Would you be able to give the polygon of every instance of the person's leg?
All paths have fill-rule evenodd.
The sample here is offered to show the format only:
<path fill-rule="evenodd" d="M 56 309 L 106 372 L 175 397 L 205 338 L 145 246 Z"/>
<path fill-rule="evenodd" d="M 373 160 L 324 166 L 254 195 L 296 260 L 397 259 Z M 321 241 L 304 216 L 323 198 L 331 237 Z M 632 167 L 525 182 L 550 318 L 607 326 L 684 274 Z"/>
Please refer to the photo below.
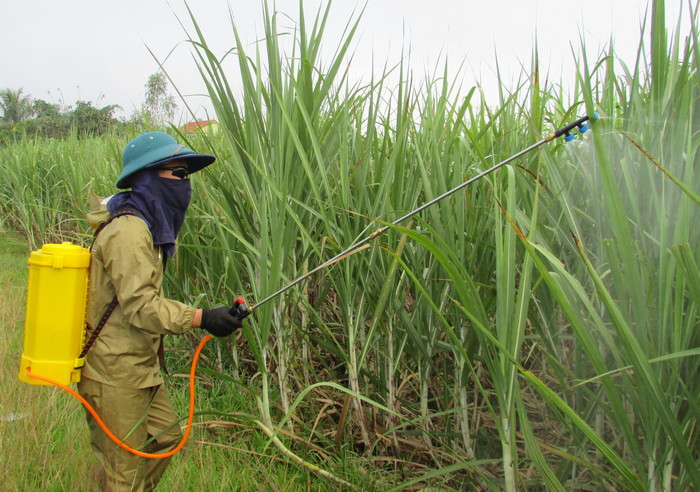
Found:
<path fill-rule="evenodd" d="M 110 431 L 133 449 L 142 449 L 148 438 L 147 426 L 149 407 L 156 393 L 155 388 L 135 389 L 113 387 L 84 378 L 78 385 L 79 392 L 93 407 Z M 96 485 L 99 490 L 114 491 L 144 491 L 145 467 L 145 459 L 122 449 L 108 437 L 88 412 L 87 419 L 90 430 L 92 447 L 100 464 Z"/>
<path fill-rule="evenodd" d="M 147 447 L 149 452 L 158 454 L 165 453 L 175 448 L 183 438 L 179 423 L 179 416 L 173 409 L 168 393 L 164 385 L 160 385 L 154 388 L 155 392 L 148 414 L 147 427 L 148 438 L 154 438 Z M 154 490 L 169 463 L 170 457 L 161 459 L 150 459 L 146 461 L 145 478 L 145 491 Z"/>

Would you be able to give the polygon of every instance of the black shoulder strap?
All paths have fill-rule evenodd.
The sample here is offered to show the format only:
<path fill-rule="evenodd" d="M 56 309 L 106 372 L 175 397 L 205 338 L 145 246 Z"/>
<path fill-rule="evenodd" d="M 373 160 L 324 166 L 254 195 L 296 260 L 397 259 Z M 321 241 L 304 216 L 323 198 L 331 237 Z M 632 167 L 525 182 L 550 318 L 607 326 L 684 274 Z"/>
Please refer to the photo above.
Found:
<path fill-rule="evenodd" d="M 94 343 L 96 339 L 110 317 L 118 302 L 116 295 L 108 306 L 102 318 L 96 327 L 93 331 L 90 337 L 85 344 L 78 358 L 77 367 L 81 367 L 83 363 L 84 358 L 91 347 Z M 86 327 L 90 328 L 89 324 L 86 321 Z"/>

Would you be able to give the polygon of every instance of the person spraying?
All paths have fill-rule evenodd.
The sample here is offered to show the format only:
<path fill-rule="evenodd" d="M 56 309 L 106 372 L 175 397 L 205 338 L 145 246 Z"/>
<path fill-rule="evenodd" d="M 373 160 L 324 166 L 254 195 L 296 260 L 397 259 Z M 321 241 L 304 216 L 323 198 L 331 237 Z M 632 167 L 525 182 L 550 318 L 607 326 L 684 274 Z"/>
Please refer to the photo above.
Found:
<path fill-rule="evenodd" d="M 178 415 L 173 409 L 161 371 L 164 367 L 163 339 L 165 335 L 181 335 L 200 327 L 217 337 L 226 337 L 242 326 L 242 321 L 233 314 L 237 306 L 223 306 L 211 309 L 197 309 L 163 296 L 162 283 L 167 260 L 174 257 L 176 241 L 192 196 L 189 176 L 214 162 L 215 156 L 199 154 L 179 144 L 170 136 L 161 132 L 147 132 L 129 141 L 123 152 L 123 169 L 115 185 L 120 189 L 131 189 L 102 200 L 93 197 L 88 218 L 97 235 L 91 248 L 86 336 L 93 342 L 86 354 L 78 389 L 79 394 L 92 405 L 107 426 L 129 446 L 153 453 L 164 453 L 174 448 L 182 439 Z M 109 439 L 91 415 L 87 413 L 92 448 L 99 462 L 95 479 L 102 490 L 154 490 L 170 459 L 147 459 L 125 451 Z"/>

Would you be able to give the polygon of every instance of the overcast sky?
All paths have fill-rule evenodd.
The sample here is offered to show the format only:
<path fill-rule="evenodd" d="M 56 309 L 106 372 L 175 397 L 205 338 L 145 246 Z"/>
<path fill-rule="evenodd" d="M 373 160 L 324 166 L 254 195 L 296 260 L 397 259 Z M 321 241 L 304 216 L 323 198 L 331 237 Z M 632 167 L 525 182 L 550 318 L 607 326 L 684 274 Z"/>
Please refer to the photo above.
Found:
<path fill-rule="evenodd" d="M 464 64 L 459 80 L 464 88 L 480 83 L 487 87 L 494 78 L 496 56 L 507 81 L 521 73 L 520 65 L 529 66 L 535 37 L 538 41 L 542 70 L 549 70 L 555 80 L 569 80 L 575 69 L 571 46 L 577 54 L 583 36 L 589 56 L 595 57 L 612 38 L 619 56 L 632 64 L 639 43 L 641 24 L 652 0 L 581 0 L 566 2 L 558 0 L 335 0 L 331 10 L 327 50 L 332 53 L 351 14 L 366 6 L 353 47 L 352 73 L 355 78 L 368 80 L 373 63 L 380 71 L 385 63 L 396 64 L 402 52 L 411 47 L 411 68 L 417 77 L 433 69 L 437 60 L 447 58 L 451 71 Z M 34 98 L 71 105 L 77 100 L 88 100 L 99 106 L 118 103 L 123 109 L 120 116 L 128 116 L 143 103 L 146 81 L 159 67 L 150 50 L 164 65 L 177 86 L 202 118 L 208 105 L 205 99 L 194 95 L 205 91 L 182 26 L 193 31 L 183 0 L 63 0 L 0 0 L 3 22 L 0 31 L 0 88 L 21 89 Z M 220 55 L 233 46 L 229 5 L 242 38 L 254 51 L 253 43 L 263 36 L 262 0 L 190 0 L 190 6 L 211 47 Z M 287 30 L 298 20 L 298 0 L 276 0 L 276 9 L 285 14 L 278 23 Z M 667 26 L 674 27 L 682 7 L 687 10 L 687 0 L 667 0 Z M 321 0 L 304 0 L 307 19 L 315 15 Z M 226 77 L 234 85 L 238 74 L 232 70 Z"/>

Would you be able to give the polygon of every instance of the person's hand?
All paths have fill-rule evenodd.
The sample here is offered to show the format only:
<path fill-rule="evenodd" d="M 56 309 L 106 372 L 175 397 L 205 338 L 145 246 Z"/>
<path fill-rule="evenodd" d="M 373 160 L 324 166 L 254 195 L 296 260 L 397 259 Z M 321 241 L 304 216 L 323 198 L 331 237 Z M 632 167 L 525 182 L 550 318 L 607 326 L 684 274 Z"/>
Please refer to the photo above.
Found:
<path fill-rule="evenodd" d="M 211 309 L 203 309 L 202 314 L 201 327 L 207 331 L 212 335 L 216 337 L 224 337 L 229 335 L 239 328 L 243 327 L 243 322 L 231 314 L 232 308 L 227 306 L 223 306 Z"/>

